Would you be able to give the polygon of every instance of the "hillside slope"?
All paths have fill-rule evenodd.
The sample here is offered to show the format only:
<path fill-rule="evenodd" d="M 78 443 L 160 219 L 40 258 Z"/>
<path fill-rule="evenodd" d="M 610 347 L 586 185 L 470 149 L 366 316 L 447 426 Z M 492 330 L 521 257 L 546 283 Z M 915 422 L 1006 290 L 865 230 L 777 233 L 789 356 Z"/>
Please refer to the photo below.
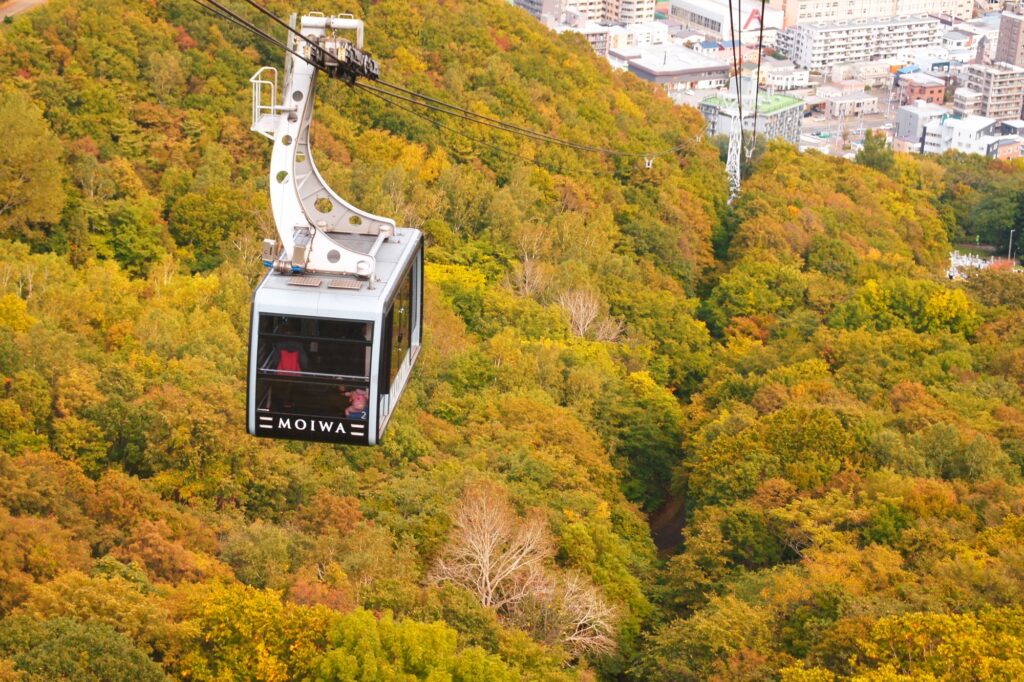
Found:
<path fill-rule="evenodd" d="M 952 234 L 972 228 L 949 198 L 963 182 L 963 165 L 898 157 L 875 169 L 773 145 L 754 161 L 744 194 L 731 208 L 717 149 L 700 139 L 702 120 L 634 78 L 612 72 L 579 37 L 555 35 L 503 1 L 327 3 L 323 11 L 353 11 L 367 20 L 367 41 L 390 81 L 566 139 L 631 151 L 689 145 L 653 165 L 541 145 L 469 125 L 455 133 L 335 82 L 322 87 L 314 135 L 318 165 L 334 188 L 357 205 L 424 230 L 428 237 L 426 350 L 384 446 L 364 449 L 257 440 L 243 435 L 246 335 L 260 239 L 271 234 L 266 197 L 267 141 L 248 131 L 249 75 L 283 55 L 187 2 L 55 1 L 0 30 L 0 128 L 8 150 L 0 165 L 0 321 L 0 671 L 101 679 L 335 679 L 440 675 L 458 679 L 870 679 L 952 677 L 978 666 L 1011 680 L 1022 667 L 1021 468 L 1024 458 L 1021 283 L 1012 275 L 994 273 L 961 286 L 943 281 L 938 270 Z M 453 567 L 474 518 L 499 518 L 501 547 L 528 543 L 536 570 L 516 572 L 496 593 L 467 583 Z M 643 514 L 683 491 L 689 507 L 684 549 L 664 563 L 656 557 Z M 991 180 L 1022 175 L 1019 167 L 992 163 L 970 171 Z M 526 594 L 493 608 L 493 597 L 524 585 Z M 296 8 L 273 1 L 279 16 Z"/>

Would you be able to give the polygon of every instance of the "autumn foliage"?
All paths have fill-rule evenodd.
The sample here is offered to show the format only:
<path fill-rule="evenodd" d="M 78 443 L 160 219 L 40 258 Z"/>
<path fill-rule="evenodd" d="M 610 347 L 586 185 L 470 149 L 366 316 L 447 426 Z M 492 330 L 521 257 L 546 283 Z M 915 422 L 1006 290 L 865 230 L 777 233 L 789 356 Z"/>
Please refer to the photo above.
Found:
<path fill-rule="evenodd" d="M 422 229 L 427 237 L 425 352 L 382 446 L 364 449 L 252 439 L 243 432 L 249 297 L 259 275 L 259 240 L 273 233 L 266 198 L 269 147 L 249 130 L 249 75 L 284 58 L 275 48 L 185 1 L 53 1 L 0 27 L 0 271 L 0 679 L 69 679 L 837 680 L 1016 679 L 1024 677 L 1024 297 L 1021 274 L 995 270 L 953 283 L 942 272 L 952 241 L 975 236 L 1005 251 L 1010 227 L 1024 224 L 1024 167 L 958 155 L 924 159 L 891 153 L 876 140 L 856 164 L 771 143 L 752 159 L 740 198 L 729 206 L 723 166 L 696 113 L 600 61 L 581 36 L 556 35 L 505 1 L 328 2 L 315 10 L 354 12 L 367 21 L 367 42 L 390 81 L 562 138 L 633 152 L 685 145 L 647 168 L 633 157 L 584 154 L 470 126 L 443 128 L 337 83 L 322 84 L 313 134 L 317 164 L 333 187 L 358 206 Z M 675 551 L 659 554 L 647 523 L 657 532 Z M 266 4 L 281 16 L 300 8 L 277 0 Z M 260 21 L 245 2 L 228 5 Z"/>

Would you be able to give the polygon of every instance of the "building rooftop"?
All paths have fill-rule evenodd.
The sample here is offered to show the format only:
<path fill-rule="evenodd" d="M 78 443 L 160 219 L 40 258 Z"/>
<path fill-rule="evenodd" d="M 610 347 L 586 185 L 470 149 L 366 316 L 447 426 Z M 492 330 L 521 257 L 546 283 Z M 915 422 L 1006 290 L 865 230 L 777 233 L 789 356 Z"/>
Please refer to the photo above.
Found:
<path fill-rule="evenodd" d="M 852 92 L 841 94 L 837 96 L 828 98 L 832 101 L 843 102 L 854 102 L 861 101 L 876 100 L 877 96 L 861 91 L 863 92 Z"/>
<path fill-rule="evenodd" d="M 580 33 L 584 35 L 603 34 L 608 34 L 611 27 L 589 20 L 576 25 L 570 24 L 557 24 L 552 27 L 557 33 L 572 32 Z"/>
<path fill-rule="evenodd" d="M 944 86 L 945 82 L 941 79 L 921 72 L 913 72 L 902 76 L 899 81 L 919 86 L 933 87 L 934 86 Z"/>
<path fill-rule="evenodd" d="M 796 97 L 778 94 L 770 95 L 762 91 L 758 99 L 757 111 L 762 114 L 771 114 L 797 106 L 802 106 L 804 101 Z M 725 97 L 718 95 L 704 99 L 702 103 L 722 109 L 729 109 L 736 108 L 736 99 L 732 97 Z M 749 106 L 753 113 L 753 99 L 749 97 L 744 100 L 745 107 Z"/>
<path fill-rule="evenodd" d="M 627 46 L 617 48 L 609 49 L 608 53 L 609 57 L 615 58 L 623 61 L 627 61 L 640 58 L 644 51 L 638 46 Z"/>
<path fill-rule="evenodd" d="M 995 124 L 997 120 L 982 116 L 971 115 L 964 118 L 959 119 L 951 117 L 945 121 L 945 125 L 963 130 L 967 132 L 978 133 Z"/>
<path fill-rule="evenodd" d="M 687 48 L 672 46 L 660 46 L 644 51 L 640 57 L 630 60 L 630 66 L 654 75 L 671 75 L 679 73 L 684 73 L 699 69 L 728 69 L 728 64 L 723 60 L 708 56 Z"/>
<path fill-rule="evenodd" d="M 991 74 L 1010 73 L 1024 73 L 1024 68 L 1005 62 L 997 62 L 990 65 L 978 64 L 970 64 L 967 68 L 974 71 L 980 71 Z"/>
<path fill-rule="evenodd" d="M 948 108 L 940 104 L 929 103 L 919 100 L 913 104 L 901 106 L 899 110 L 905 110 L 920 115 L 943 115 L 952 113 Z"/>
<path fill-rule="evenodd" d="M 917 16 L 886 17 L 851 19 L 827 22 L 815 22 L 798 25 L 792 28 L 805 28 L 813 31 L 834 30 L 845 30 L 855 28 L 885 28 L 904 25 L 914 25 L 933 22 L 936 26 L 940 25 L 939 20 L 931 16 Z"/>

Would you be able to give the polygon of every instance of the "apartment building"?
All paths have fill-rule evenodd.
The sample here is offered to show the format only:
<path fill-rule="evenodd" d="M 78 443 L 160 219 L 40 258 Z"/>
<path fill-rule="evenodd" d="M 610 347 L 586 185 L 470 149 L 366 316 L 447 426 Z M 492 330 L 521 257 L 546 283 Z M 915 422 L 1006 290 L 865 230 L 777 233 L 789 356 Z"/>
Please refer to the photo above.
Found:
<path fill-rule="evenodd" d="M 974 115 L 987 117 L 998 121 L 1019 119 L 1024 105 L 1024 68 L 1003 62 L 990 65 L 971 64 L 964 67 L 958 75 L 958 87 L 954 94 L 954 113 L 963 117 Z"/>
<path fill-rule="evenodd" d="M 786 95 L 772 95 L 762 92 L 758 98 L 756 127 L 758 134 L 763 135 L 768 139 L 783 139 L 795 145 L 799 144 L 800 128 L 803 116 L 804 100 Z M 700 103 L 699 108 L 707 123 L 707 135 L 730 134 L 733 125 L 738 125 L 739 119 L 737 101 L 734 92 L 729 95 L 720 95 L 707 98 Z M 754 97 L 748 94 L 743 98 L 743 131 L 752 131 L 755 125 L 754 106 Z"/>
<path fill-rule="evenodd" d="M 513 0 L 514 5 L 528 12 L 535 17 L 546 23 L 560 20 L 561 15 L 565 12 L 565 0 Z"/>
<path fill-rule="evenodd" d="M 777 9 L 766 7 L 762 17 L 760 0 L 736 0 L 732 3 L 733 9 L 733 19 L 730 23 L 730 3 L 726 0 L 671 0 L 669 8 L 669 16 L 686 27 L 698 30 L 715 39 L 731 40 L 731 25 L 739 34 L 740 43 L 751 44 L 763 39 L 763 45 L 774 46 L 777 33 L 783 29 L 783 12 Z M 762 22 L 764 26 L 762 38 L 761 33 Z"/>
<path fill-rule="evenodd" d="M 866 19 L 889 18 L 903 16 L 933 14 L 947 14 L 960 19 L 971 19 L 973 11 L 973 0 L 775 0 L 769 0 L 772 7 L 784 11 L 784 27 L 790 27 L 802 24 Z"/>
<path fill-rule="evenodd" d="M 656 0 L 605 0 L 606 19 L 628 25 L 655 21 Z"/>
<path fill-rule="evenodd" d="M 811 69 L 825 69 L 835 65 L 853 62 L 881 60 L 895 57 L 901 50 L 939 46 L 944 31 L 939 20 L 926 16 L 907 16 L 882 19 L 865 19 L 809 24 L 788 28 L 779 34 L 777 46 L 798 66 Z"/>
<path fill-rule="evenodd" d="M 545 22 L 562 22 L 566 20 L 566 15 L 571 14 L 586 20 L 603 23 L 617 23 L 627 25 L 654 21 L 656 0 L 513 0 L 514 4 Z"/>
<path fill-rule="evenodd" d="M 559 33 L 569 32 L 578 33 L 586 39 L 597 55 L 606 57 L 611 49 L 611 31 L 613 26 L 592 21 L 579 19 L 570 24 L 564 23 L 555 23 L 549 24 L 550 28 Z"/>
<path fill-rule="evenodd" d="M 998 45 L 995 54 L 995 61 L 1008 63 L 1018 66 L 1024 66 L 1024 15 L 1013 12 L 1003 12 L 1000 16 Z"/>
<path fill-rule="evenodd" d="M 669 40 L 669 26 L 663 22 L 645 22 L 626 25 L 615 25 L 608 28 L 608 50 L 622 50 L 630 48 L 645 48 L 667 44 Z"/>

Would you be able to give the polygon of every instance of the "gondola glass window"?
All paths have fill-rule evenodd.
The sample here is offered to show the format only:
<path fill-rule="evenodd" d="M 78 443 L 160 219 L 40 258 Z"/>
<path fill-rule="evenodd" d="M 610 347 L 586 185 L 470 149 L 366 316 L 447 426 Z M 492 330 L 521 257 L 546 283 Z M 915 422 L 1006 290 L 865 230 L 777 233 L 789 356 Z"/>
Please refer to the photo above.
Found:
<path fill-rule="evenodd" d="M 307 417 L 338 417 L 352 419 L 366 419 L 365 400 L 370 384 L 373 327 L 372 323 L 277 315 L 261 315 L 259 323 L 258 371 L 256 376 L 257 410 Z"/>
<path fill-rule="evenodd" d="M 391 351 L 389 381 L 392 385 L 409 351 L 412 334 L 413 310 L 413 289 L 412 272 L 409 271 L 399 286 L 393 305 L 389 313 L 389 322 L 391 334 Z"/>

